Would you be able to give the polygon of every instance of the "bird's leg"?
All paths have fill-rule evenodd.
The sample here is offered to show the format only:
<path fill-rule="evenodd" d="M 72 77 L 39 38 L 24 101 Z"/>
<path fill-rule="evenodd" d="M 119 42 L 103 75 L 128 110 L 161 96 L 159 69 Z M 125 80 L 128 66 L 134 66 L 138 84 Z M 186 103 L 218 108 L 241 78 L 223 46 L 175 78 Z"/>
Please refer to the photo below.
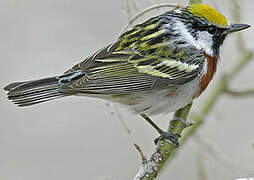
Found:
<path fill-rule="evenodd" d="M 141 115 L 149 124 L 153 126 L 160 135 L 159 137 L 154 140 L 154 141 L 157 146 L 157 143 L 161 140 L 165 139 L 170 141 L 176 149 L 179 145 L 178 138 L 180 138 L 181 137 L 179 133 L 177 133 L 167 132 L 160 129 L 149 117 L 144 114 L 141 114 Z"/>

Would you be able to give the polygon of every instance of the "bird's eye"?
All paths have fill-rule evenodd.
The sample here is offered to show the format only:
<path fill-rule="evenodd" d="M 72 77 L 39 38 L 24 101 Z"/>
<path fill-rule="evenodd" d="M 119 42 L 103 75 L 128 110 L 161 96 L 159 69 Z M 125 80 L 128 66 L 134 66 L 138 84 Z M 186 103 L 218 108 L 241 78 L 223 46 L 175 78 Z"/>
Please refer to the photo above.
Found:
<path fill-rule="evenodd" d="M 209 25 L 207 30 L 209 34 L 214 35 L 216 33 L 217 29 L 214 25 Z"/>

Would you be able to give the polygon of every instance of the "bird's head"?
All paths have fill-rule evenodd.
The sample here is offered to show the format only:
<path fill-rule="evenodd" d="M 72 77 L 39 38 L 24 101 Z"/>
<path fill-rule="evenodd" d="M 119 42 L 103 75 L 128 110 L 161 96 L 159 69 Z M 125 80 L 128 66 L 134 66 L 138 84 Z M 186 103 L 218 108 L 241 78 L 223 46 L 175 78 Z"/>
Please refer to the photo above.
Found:
<path fill-rule="evenodd" d="M 199 49 L 201 49 L 211 56 L 218 55 L 220 47 L 227 36 L 228 35 L 234 32 L 240 31 L 250 27 L 250 25 L 244 24 L 228 24 L 226 17 L 213 8 L 207 5 L 203 4 L 194 4 L 183 8 L 177 9 L 173 11 L 175 13 L 177 20 L 175 24 L 175 30 L 179 32 L 185 39 L 187 41 L 195 46 Z"/>

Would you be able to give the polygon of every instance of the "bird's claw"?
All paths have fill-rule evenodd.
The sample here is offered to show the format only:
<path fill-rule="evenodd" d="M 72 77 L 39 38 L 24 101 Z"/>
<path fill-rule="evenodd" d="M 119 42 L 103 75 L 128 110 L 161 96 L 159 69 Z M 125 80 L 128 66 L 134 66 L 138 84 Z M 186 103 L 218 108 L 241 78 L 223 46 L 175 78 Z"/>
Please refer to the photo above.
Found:
<path fill-rule="evenodd" d="M 179 143 L 178 139 L 182 136 L 178 133 L 176 133 L 166 132 L 162 131 L 160 134 L 160 136 L 154 140 L 154 143 L 157 145 L 159 141 L 164 140 L 168 140 L 176 149 L 179 145 Z"/>

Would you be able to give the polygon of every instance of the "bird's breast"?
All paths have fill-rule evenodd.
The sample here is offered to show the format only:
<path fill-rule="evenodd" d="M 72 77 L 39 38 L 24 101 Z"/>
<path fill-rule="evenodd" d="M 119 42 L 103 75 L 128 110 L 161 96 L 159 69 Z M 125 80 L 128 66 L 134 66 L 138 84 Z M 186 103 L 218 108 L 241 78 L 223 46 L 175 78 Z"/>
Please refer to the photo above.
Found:
<path fill-rule="evenodd" d="M 216 71 L 217 67 L 218 57 L 217 55 L 213 56 L 211 56 L 207 55 L 204 51 L 203 53 L 205 57 L 207 62 L 205 68 L 207 68 L 203 71 L 205 72 L 201 75 L 201 77 L 199 81 L 199 90 L 197 94 L 196 93 L 196 97 L 200 96 L 204 91 L 207 87 L 212 79 Z"/>

